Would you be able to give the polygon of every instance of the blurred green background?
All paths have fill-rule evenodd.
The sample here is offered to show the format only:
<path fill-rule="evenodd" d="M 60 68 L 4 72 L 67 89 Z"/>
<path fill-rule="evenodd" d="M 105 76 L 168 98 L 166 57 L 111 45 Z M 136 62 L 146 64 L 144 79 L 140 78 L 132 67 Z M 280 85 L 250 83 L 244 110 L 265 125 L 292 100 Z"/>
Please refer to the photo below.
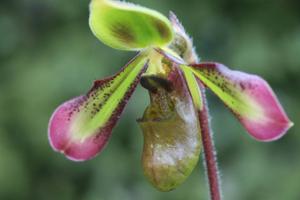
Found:
<path fill-rule="evenodd" d="M 62 102 L 86 92 L 94 80 L 114 73 L 135 54 L 111 49 L 105 46 L 94 37 L 88 27 L 88 0 L 2 0 L 0 7 L 0 199 L 7 200 L 27 199 L 36 200 L 179 200 L 209 199 L 202 161 L 183 185 L 176 190 L 168 193 L 157 192 L 144 178 L 140 162 L 142 147 L 142 134 L 134 119 L 141 116 L 149 100 L 146 91 L 139 87 L 122 116 L 106 149 L 95 159 L 82 163 L 75 163 L 52 151 L 47 141 L 47 124 L 53 110 Z M 270 143 L 261 143 L 250 138 L 240 124 L 216 97 L 208 93 L 209 103 L 222 180 L 223 193 L 226 200 L 300 200 L 300 137 L 299 133 L 300 115 L 300 5 L 299 1 L 285 0 L 164 0 L 131 0 L 133 2 L 153 8 L 167 15 L 169 10 L 175 11 L 194 40 L 198 52 L 204 61 L 218 61 L 234 69 L 257 74 L 265 78 L 271 85 L 295 125 L 284 138 L 278 141 Z"/>

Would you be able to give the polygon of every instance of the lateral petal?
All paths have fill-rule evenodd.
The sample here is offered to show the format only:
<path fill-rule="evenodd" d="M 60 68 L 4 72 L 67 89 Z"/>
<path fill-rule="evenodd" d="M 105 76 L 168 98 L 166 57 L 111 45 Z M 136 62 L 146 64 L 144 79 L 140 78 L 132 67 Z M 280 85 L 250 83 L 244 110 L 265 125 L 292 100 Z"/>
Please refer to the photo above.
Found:
<path fill-rule="evenodd" d="M 231 70 L 219 63 L 199 63 L 201 64 L 192 65 L 190 68 L 199 79 L 218 96 L 237 117 L 249 133 L 256 139 L 262 141 L 272 141 L 281 138 L 293 124 L 292 123 L 287 116 L 274 93 L 266 81 L 259 76 L 253 75 L 238 71 Z"/>
<path fill-rule="evenodd" d="M 66 155 L 69 159 L 77 161 L 89 160 L 102 150 L 110 136 L 113 128 L 118 120 L 128 100 L 134 91 L 140 79 L 141 75 L 147 69 L 147 59 L 145 55 L 141 54 L 135 58 L 113 77 L 95 81 L 91 90 L 85 95 L 77 97 L 64 103 L 56 109 L 51 118 L 49 123 L 48 134 L 50 143 L 53 149 Z"/>

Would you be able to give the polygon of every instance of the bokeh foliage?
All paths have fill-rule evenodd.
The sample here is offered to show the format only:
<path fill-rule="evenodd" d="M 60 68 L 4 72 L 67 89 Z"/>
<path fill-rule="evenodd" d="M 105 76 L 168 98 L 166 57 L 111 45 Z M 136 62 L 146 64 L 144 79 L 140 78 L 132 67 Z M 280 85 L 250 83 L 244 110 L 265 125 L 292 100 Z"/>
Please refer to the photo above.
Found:
<path fill-rule="evenodd" d="M 135 54 L 113 50 L 100 43 L 92 34 L 88 26 L 88 1 L 64 0 L 3 0 L 0 5 L 0 199 L 13 200 L 17 199 L 96 200 L 154 200 L 208 199 L 203 167 L 201 162 L 188 180 L 177 190 L 167 193 L 161 193 L 152 188 L 143 175 L 140 162 L 142 147 L 142 135 L 134 119 L 141 116 L 148 101 L 148 94 L 140 87 L 133 97 L 114 132 L 108 147 L 96 159 L 83 163 L 75 163 L 52 151 L 47 140 L 47 124 L 52 111 L 62 102 L 87 91 L 92 84 L 92 80 L 113 74 Z M 300 98 L 300 2 L 293 0 L 226 0 L 191 0 L 187 1 L 175 0 L 135 0 L 134 2 L 156 9 L 166 15 L 170 9 L 176 13 L 192 36 L 202 59 L 208 61 L 214 60 L 225 64 L 231 68 L 257 74 L 265 78 L 272 86 L 295 125 L 283 139 L 270 143 L 259 143 L 250 138 L 242 127 L 219 101 L 209 93 L 208 95 L 216 146 L 218 154 L 225 199 L 240 200 L 300 200 L 300 161 L 299 157 L 300 147 L 300 134 L 299 136 L 300 112 L 299 104 Z"/>

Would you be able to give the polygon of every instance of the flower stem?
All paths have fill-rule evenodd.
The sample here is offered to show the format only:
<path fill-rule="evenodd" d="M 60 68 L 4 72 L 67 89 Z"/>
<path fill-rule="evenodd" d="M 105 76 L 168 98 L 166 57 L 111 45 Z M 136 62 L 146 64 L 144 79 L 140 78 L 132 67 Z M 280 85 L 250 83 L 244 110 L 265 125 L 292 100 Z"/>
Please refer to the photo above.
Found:
<path fill-rule="evenodd" d="M 218 173 L 217 158 L 216 159 L 214 144 L 212 139 L 212 135 L 210 127 L 209 120 L 208 108 L 205 95 L 205 90 L 204 86 L 201 86 L 202 95 L 203 99 L 203 108 L 199 113 L 199 117 L 201 129 L 203 147 L 204 149 L 204 153 L 206 168 L 207 176 L 209 184 L 211 200 L 221 200 L 220 182 Z"/>

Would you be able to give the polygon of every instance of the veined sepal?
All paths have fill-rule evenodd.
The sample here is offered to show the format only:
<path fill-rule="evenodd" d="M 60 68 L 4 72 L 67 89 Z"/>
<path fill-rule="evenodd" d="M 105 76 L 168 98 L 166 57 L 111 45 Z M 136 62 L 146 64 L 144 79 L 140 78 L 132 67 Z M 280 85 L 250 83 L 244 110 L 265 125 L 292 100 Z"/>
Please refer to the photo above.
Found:
<path fill-rule="evenodd" d="M 95 81 L 93 87 L 88 93 L 88 94 L 77 97 L 64 103 L 56 109 L 51 118 L 49 123 L 48 132 L 49 140 L 51 145 L 54 150 L 63 153 L 68 158 L 75 161 L 82 161 L 90 159 L 97 155 L 103 148 L 111 135 L 112 129 L 116 124 L 128 100 L 134 91 L 139 81 L 142 74 L 147 68 L 147 58 L 145 54 L 141 53 L 131 61 L 114 76 L 100 80 Z"/>
<path fill-rule="evenodd" d="M 219 63 L 199 63 L 185 68 L 191 70 L 201 81 L 205 85 L 215 93 L 236 116 L 253 138 L 262 141 L 272 141 L 281 138 L 293 124 L 289 119 L 271 88 L 265 80 L 258 76 L 249 74 L 243 72 L 231 70 Z"/>
<path fill-rule="evenodd" d="M 189 69 L 189 67 L 182 65 L 180 65 L 180 67 L 184 75 L 185 79 L 186 82 L 191 96 L 196 109 L 199 111 L 201 111 L 202 110 L 204 105 L 203 104 L 203 100 L 200 86 L 197 79 L 192 71 L 192 70 Z"/>
<path fill-rule="evenodd" d="M 92 31 L 98 39 L 110 47 L 123 50 L 139 50 L 147 47 L 154 46 L 162 47 L 167 45 L 173 38 L 173 30 L 171 24 L 167 18 L 158 12 L 150 9 L 121 1 L 101 0 L 92 0 L 90 6 L 90 11 L 89 24 Z"/>

